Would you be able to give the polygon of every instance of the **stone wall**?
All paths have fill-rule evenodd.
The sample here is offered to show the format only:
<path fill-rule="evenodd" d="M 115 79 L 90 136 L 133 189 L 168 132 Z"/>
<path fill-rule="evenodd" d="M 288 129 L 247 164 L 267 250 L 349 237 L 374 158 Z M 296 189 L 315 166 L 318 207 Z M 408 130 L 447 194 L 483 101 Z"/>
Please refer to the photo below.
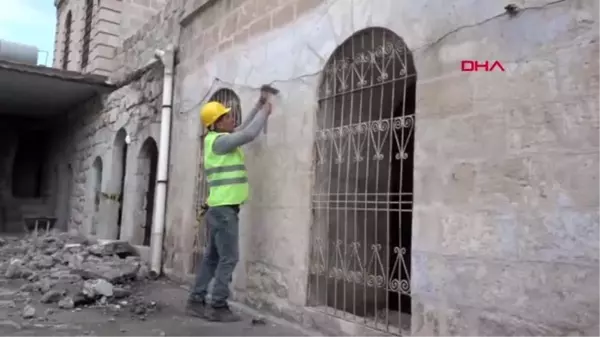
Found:
<path fill-rule="evenodd" d="M 418 52 L 419 85 L 418 89 L 415 182 L 415 231 L 413 240 L 413 331 L 423 335 L 476 333 L 484 335 L 598 333 L 598 192 L 596 188 L 598 176 L 598 2 L 574 1 L 524 3 L 526 9 L 515 18 L 504 16 L 488 21 L 481 18 L 468 21 L 474 27 L 465 27 Z M 457 71 L 459 61 L 466 58 L 502 60 L 507 72 L 465 74 Z M 560 23 L 550 27 L 544 24 L 549 18 Z M 495 14 L 486 4 L 480 13 Z"/>
<path fill-rule="evenodd" d="M 133 34 L 124 40 L 120 46 L 115 50 L 114 66 L 114 70 L 111 77 L 118 79 L 145 66 L 155 58 L 154 54 L 157 49 L 164 49 L 168 44 L 172 44 L 176 45 L 179 37 L 179 19 L 183 12 L 183 0 L 171 0 L 164 5 L 161 11 L 153 16 Z"/>
<path fill-rule="evenodd" d="M 212 1 L 183 20 L 176 91 L 179 105 L 175 113 L 167 222 L 170 240 L 168 266 L 181 275 L 192 271 L 193 235 L 175 233 L 196 233 L 194 187 L 190 183 L 198 171 L 199 138 L 198 107 L 220 87 L 231 87 L 241 99 L 243 114 L 251 108 L 261 84 L 273 82 L 281 91 L 276 110 L 269 122 L 269 132 L 246 147 L 252 195 L 241 214 L 242 255 L 234 283 L 239 298 L 299 320 L 308 319 L 299 308 L 306 305 L 312 173 L 312 141 L 317 86 L 322 68 L 334 49 L 355 32 L 373 26 L 386 27 L 403 38 L 413 53 L 418 73 L 412 275 L 413 334 L 556 334 L 598 328 L 598 198 L 597 183 L 598 161 L 598 20 L 595 0 L 518 2 L 525 9 L 516 17 L 507 16 L 501 4 L 466 0 L 449 8 L 433 2 L 354 1 L 352 7 L 342 0 L 321 4 L 317 1 L 280 2 L 277 8 L 268 7 L 270 3 L 252 0 L 235 7 L 229 1 Z M 505 73 L 460 73 L 460 59 L 498 59 L 506 66 Z"/>
<path fill-rule="evenodd" d="M 172 0 L 116 50 L 116 79 L 151 62 L 154 50 L 172 43 L 178 45 L 165 244 L 165 271 L 185 278 L 193 272 L 195 236 L 199 231 L 195 210 L 201 149 L 198 109 L 218 88 L 232 88 L 240 98 L 243 116 L 253 107 L 261 84 L 273 82 L 281 91 L 267 132 L 246 147 L 247 165 L 252 186 L 251 199 L 240 214 L 241 257 L 234 281 L 236 298 L 310 325 L 321 325 L 307 310 L 311 209 L 314 161 L 313 142 L 317 93 L 324 65 L 336 48 L 351 35 L 367 27 L 386 27 L 404 40 L 413 53 L 418 75 L 416 123 L 412 271 L 412 333 L 427 335 L 464 334 L 558 334 L 576 332 L 598 333 L 598 121 L 598 2 L 591 0 L 515 2 L 524 9 L 516 18 L 506 15 L 502 4 L 472 0 L 461 1 L 450 8 L 433 1 L 414 2 L 385 0 L 355 0 L 350 7 L 347 1 L 292 0 L 196 1 Z M 93 219 L 92 165 L 98 156 L 103 161 L 102 190 L 111 193 L 115 137 L 123 126 L 132 137 L 125 182 L 125 223 L 121 238 L 139 240 L 140 191 L 135 173 L 142 145 L 149 136 L 159 142 L 160 67 L 99 102 L 90 102 L 69 114 L 63 138 L 55 143 L 56 160 L 73 169 L 74 183 L 70 189 L 71 227 L 89 230 Z M 461 59 L 500 59 L 506 72 L 460 73 Z M 348 334 L 360 334 L 354 325 L 337 323 Z M 114 207 L 103 201 L 101 215 L 114 214 Z M 98 235 L 107 237 L 113 231 L 105 228 Z"/>
<path fill-rule="evenodd" d="M 85 233 L 90 233 L 93 222 L 97 224 L 96 235 L 101 238 L 117 238 L 116 213 L 119 207 L 111 197 L 120 192 L 117 187 L 121 178 L 116 172 L 120 171 L 119 156 L 115 155 L 118 146 L 124 141 L 118 135 L 130 135 L 131 142 L 128 146 L 124 186 L 123 216 L 120 237 L 136 244 L 141 244 L 141 228 L 145 220 L 144 186 L 148 179 L 135 174 L 146 169 L 140 166 L 147 164 L 141 152 L 143 145 L 153 141 L 158 144 L 160 134 L 160 109 L 162 89 L 162 67 L 156 66 L 151 68 L 137 80 L 126 85 L 109 95 L 88 102 L 70 112 L 57 128 L 53 140 L 50 161 L 61 163 L 62 177 L 72 175 L 72 185 L 67 187 L 68 179 L 61 180 L 62 189 L 68 196 L 69 228 L 79 230 Z M 97 212 L 94 209 L 96 171 L 93 163 L 98 160 L 101 162 L 100 201 Z M 57 208 L 57 212 L 64 212 Z"/>
<path fill-rule="evenodd" d="M 140 30 L 140 28 L 158 13 L 163 10 L 167 0 L 123 0 L 121 6 L 121 18 L 119 28 L 119 36 L 121 37 L 121 41 L 128 39 L 133 34 Z"/>

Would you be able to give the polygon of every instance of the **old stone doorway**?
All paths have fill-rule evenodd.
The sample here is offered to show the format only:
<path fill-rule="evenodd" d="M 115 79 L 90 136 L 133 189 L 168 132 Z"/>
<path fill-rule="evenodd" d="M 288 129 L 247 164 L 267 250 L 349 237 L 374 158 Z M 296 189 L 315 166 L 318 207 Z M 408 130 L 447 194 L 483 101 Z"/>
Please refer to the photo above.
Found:
<path fill-rule="evenodd" d="M 140 234 L 135 236 L 136 245 L 140 243 L 145 246 L 150 246 L 152 228 L 154 205 L 154 198 L 155 192 L 158 155 L 158 150 L 157 145 L 154 139 L 150 137 L 146 139 L 141 148 L 138 157 L 137 184 L 136 189 L 140 195 L 141 203 L 141 212 L 136 212 L 140 215 L 135 222 L 139 225 L 142 230 Z"/>
<path fill-rule="evenodd" d="M 111 228 L 108 237 L 112 239 L 120 239 L 123 219 L 123 209 L 125 193 L 125 181 L 127 166 L 127 161 L 128 145 L 125 140 L 128 133 L 124 129 L 120 129 L 117 133 L 113 144 L 111 184 L 110 190 L 112 194 L 111 193 L 110 215 L 111 219 L 110 223 L 113 228 Z"/>
<path fill-rule="evenodd" d="M 385 28 L 369 28 L 356 33 L 336 49 L 326 65 L 320 89 L 314 152 L 315 170 L 309 287 L 309 305 L 318 307 L 326 313 L 391 333 L 398 334 L 410 329 L 410 260 L 412 229 L 413 158 L 416 69 L 410 52 L 401 38 Z"/>

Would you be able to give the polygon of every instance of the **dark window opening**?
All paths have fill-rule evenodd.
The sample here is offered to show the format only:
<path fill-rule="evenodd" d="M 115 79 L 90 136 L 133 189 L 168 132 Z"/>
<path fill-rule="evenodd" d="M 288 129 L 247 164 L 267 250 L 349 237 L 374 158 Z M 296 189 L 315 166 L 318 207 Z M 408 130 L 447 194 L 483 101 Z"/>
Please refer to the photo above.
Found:
<path fill-rule="evenodd" d="M 17 152 L 13 163 L 12 182 L 12 193 L 15 198 L 38 198 L 42 197 L 43 191 L 43 181 L 45 166 L 45 149 L 44 144 L 45 136 L 44 132 L 38 131 L 26 131 L 19 134 Z"/>
<path fill-rule="evenodd" d="M 62 68 L 62 69 L 66 70 L 68 66 L 70 50 L 71 38 L 72 15 L 72 14 L 70 10 L 67 14 L 65 22 L 64 43 L 63 49 Z"/>
<path fill-rule="evenodd" d="M 90 43 L 92 26 L 93 12 L 94 5 L 93 4 L 93 0 L 86 0 L 85 20 L 83 42 L 82 49 L 82 53 L 81 66 L 83 70 L 89 63 Z"/>

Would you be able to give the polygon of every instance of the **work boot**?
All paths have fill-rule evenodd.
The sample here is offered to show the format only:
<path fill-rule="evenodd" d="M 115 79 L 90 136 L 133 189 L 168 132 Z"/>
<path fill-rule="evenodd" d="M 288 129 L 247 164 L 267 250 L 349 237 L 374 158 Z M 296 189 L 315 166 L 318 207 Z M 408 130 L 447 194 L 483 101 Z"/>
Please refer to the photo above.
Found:
<path fill-rule="evenodd" d="M 232 312 L 228 306 L 221 307 L 210 307 L 206 312 L 206 319 L 210 321 L 217 322 L 236 322 L 241 320 L 241 317 L 236 314 Z"/>
<path fill-rule="evenodd" d="M 207 311 L 207 307 L 205 301 L 190 299 L 187 302 L 186 309 L 186 313 L 191 316 L 201 318 L 206 318 Z"/>

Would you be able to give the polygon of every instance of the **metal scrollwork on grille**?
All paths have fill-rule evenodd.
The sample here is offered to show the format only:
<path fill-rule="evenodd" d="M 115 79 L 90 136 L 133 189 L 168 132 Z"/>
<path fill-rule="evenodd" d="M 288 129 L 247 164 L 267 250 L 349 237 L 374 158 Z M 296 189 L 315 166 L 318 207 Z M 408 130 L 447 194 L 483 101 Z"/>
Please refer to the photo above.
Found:
<path fill-rule="evenodd" d="M 388 30 L 381 28 L 371 28 L 358 32 L 337 48 L 323 70 L 323 77 L 319 92 L 319 109 L 316 116 L 317 126 L 314 139 L 314 184 L 312 196 L 311 261 L 310 265 L 309 302 L 330 314 L 345 318 L 362 317 L 359 321 L 377 329 L 399 334 L 411 320 L 404 315 L 410 312 L 410 242 L 412 223 L 412 179 L 414 142 L 416 73 L 412 56 L 402 39 Z M 392 311 L 399 321 L 394 321 Z"/>

